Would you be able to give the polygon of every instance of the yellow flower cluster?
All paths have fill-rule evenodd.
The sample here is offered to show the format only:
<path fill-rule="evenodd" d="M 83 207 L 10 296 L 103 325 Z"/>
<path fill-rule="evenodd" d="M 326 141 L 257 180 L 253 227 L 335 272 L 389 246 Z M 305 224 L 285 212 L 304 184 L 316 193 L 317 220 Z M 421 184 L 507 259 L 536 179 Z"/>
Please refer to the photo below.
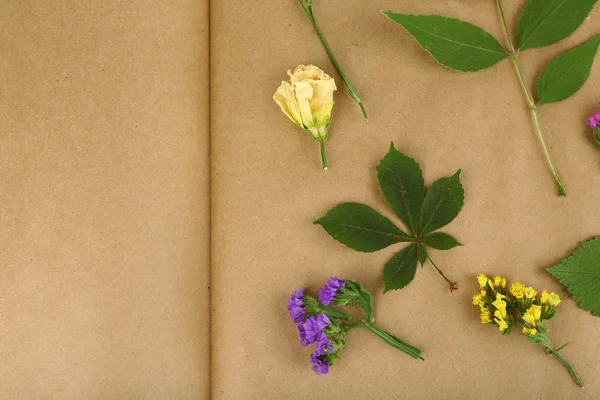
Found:
<path fill-rule="evenodd" d="M 539 302 L 536 302 L 538 292 L 532 287 L 526 286 L 519 282 L 513 283 L 508 290 L 506 286 L 506 279 L 499 276 L 489 278 L 483 274 L 479 274 L 477 278 L 479 285 L 479 292 L 473 296 L 473 304 L 480 308 L 480 318 L 482 323 L 496 325 L 503 334 L 508 334 L 515 322 L 523 326 L 522 332 L 529 337 L 534 338 L 543 328 L 542 322 L 552 317 L 561 301 L 556 292 L 549 293 L 545 290 L 542 291 Z M 519 323 L 519 319 L 524 322 Z M 521 318 L 516 317 L 520 314 Z"/>
<path fill-rule="evenodd" d="M 506 279 L 496 276 L 491 280 L 485 274 L 480 274 L 477 277 L 481 291 L 473 297 L 473 304 L 480 307 L 480 316 L 481 322 L 485 324 L 492 323 L 498 326 L 499 330 L 502 332 L 506 332 L 511 324 L 508 319 L 506 296 L 502 292 L 506 286 Z"/>

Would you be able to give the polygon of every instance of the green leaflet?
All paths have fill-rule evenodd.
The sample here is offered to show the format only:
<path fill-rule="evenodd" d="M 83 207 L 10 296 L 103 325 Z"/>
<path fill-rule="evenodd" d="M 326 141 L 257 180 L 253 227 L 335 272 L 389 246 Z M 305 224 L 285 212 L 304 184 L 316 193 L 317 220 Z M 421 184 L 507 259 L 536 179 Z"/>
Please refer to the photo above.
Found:
<path fill-rule="evenodd" d="M 391 142 L 389 151 L 377 167 L 379 184 L 389 205 L 400 219 L 408 226 L 413 234 L 417 232 L 419 214 L 421 205 L 424 197 L 424 182 L 421 169 L 416 161 L 397 151 Z"/>
<path fill-rule="evenodd" d="M 385 291 L 404 288 L 414 278 L 417 262 L 424 264 L 429 258 L 426 246 L 438 249 L 449 249 L 460 244 L 452 236 L 442 233 L 429 233 L 445 225 L 454 219 L 462 207 L 464 200 L 464 193 L 459 177 L 460 169 L 455 175 L 435 181 L 425 196 L 422 170 L 416 161 L 398 151 L 391 142 L 390 149 L 377 167 L 379 183 L 388 203 L 398 216 L 411 230 L 411 234 L 407 234 L 378 212 L 366 205 L 355 203 L 343 203 L 334 207 L 324 216 L 313 223 L 320 225 L 336 240 L 355 250 L 363 252 L 373 252 L 399 242 L 410 242 L 411 244 L 391 258 L 384 268 Z M 444 279 L 454 288 L 453 283 L 438 270 Z M 423 229 L 418 229 L 421 222 Z"/>
<path fill-rule="evenodd" d="M 427 249 L 422 243 L 419 243 L 417 249 L 417 254 L 418 260 L 422 267 L 423 267 L 428 258 L 428 254 Z"/>
<path fill-rule="evenodd" d="M 461 171 L 459 169 L 453 176 L 442 178 L 432 184 L 426 195 L 422 206 L 418 234 L 422 236 L 446 225 L 452 221 L 458 214 L 462 208 L 464 201 L 464 191 L 459 176 Z"/>
<path fill-rule="evenodd" d="M 579 304 L 580 308 L 589 311 L 595 316 L 600 316 L 600 236 L 586 242 L 558 265 L 548 268 L 548 272 L 558 279 Z"/>
<path fill-rule="evenodd" d="M 563 53 L 554 59 L 546 68 L 537 80 L 538 103 L 543 104 L 558 102 L 567 99 L 579 90 L 588 79 L 600 42 L 600 35 L 596 35 L 582 44 Z"/>
<path fill-rule="evenodd" d="M 470 72 L 479 71 L 491 67 L 508 56 L 505 50 L 494 37 L 482 29 L 469 23 L 456 19 L 433 15 L 416 15 L 404 14 L 382 11 L 384 15 L 400 25 L 412 35 L 422 48 L 432 55 L 439 63 L 448 68 L 463 72 Z"/>
<path fill-rule="evenodd" d="M 423 237 L 422 242 L 426 244 L 435 249 L 442 250 L 447 250 L 459 246 L 463 246 L 455 238 L 448 234 L 440 232 L 435 232 L 430 234 Z"/>
<path fill-rule="evenodd" d="M 531 0 L 524 9 L 519 18 L 517 28 L 517 38 L 521 50 L 546 46 L 553 44 L 569 36 L 581 25 L 592 9 L 597 0 Z"/>
<path fill-rule="evenodd" d="M 394 243 L 412 241 L 412 238 L 397 227 L 388 219 L 370 207 L 362 204 L 354 203 L 342 203 L 332 209 L 323 217 L 315 221 L 314 224 L 319 224 L 334 238 L 352 249 L 363 252 L 373 252 L 384 248 Z"/>
<path fill-rule="evenodd" d="M 417 266 L 417 245 L 413 244 L 396 254 L 385 264 L 383 276 L 385 286 L 384 293 L 390 290 L 401 289 L 410 283 L 414 278 Z"/>

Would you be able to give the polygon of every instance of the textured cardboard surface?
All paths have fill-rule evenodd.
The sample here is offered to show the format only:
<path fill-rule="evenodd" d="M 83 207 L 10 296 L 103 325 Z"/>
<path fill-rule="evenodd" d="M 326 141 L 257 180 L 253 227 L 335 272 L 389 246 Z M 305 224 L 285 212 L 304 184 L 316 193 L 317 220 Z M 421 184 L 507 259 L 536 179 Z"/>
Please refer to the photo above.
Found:
<path fill-rule="evenodd" d="M 326 56 L 310 24 L 295 1 L 266 0 L 260 3 L 220 0 L 211 5 L 212 242 L 213 299 L 212 390 L 215 399 L 248 398 L 304 398 L 419 399 L 531 398 L 590 399 L 600 397 L 598 328 L 600 320 L 577 308 L 574 302 L 566 297 L 561 312 L 550 322 L 551 336 L 557 345 L 570 341 L 563 355 L 575 365 L 587 387 L 579 390 L 563 366 L 517 332 L 504 338 L 494 328 L 481 324 L 470 299 L 476 288 L 475 275 L 481 271 L 564 293 L 544 268 L 554 265 L 582 242 L 599 233 L 600 151 L 593 144 L 584 121 L 597 106 L 600 64 L 596 63 L 586 87 L 566 102 L 542 107 L 540 114 L 546 136 L 569 193 L 567 198 L 558 197 L 512 65 L 507 59 L 489 70 L 473 74 L 460 74 L 437 65 L 403 29 L 380 15 L 380 10 L 453 16 L 483 26 L 505 44 L 494 1 L 314 1 L 315 14 L 326 36 L 364 102 L 371 120 L 365 123 Z M 446 252 L 432 251 L 431 256 L 461 288 L 453 294 L 428 264 L 405 290 L 382 294 L 381 267 L 399 246 L 370 254 L 357 253 L 336 242 L 311 222 L 340 201 L 366 202 L 396 221 L 377 187 L 375 168 L 391 143 L 420 162 L 428 184 L 461 168 L 467 198 L 463 211 L 445 230 L 466 245 Z M 309 350 L 302 348 L 286 310 L 286 298 L 299 286 L 315 292 L 332 275 L 361 281 L 374 292 L 377 321 L 384 328 L 424 350 L 424 363 L 393 350 L 368 332 L 354 332 L 342 357 L 327 376 L 316 377 L 310 369 Z M 288 69 L 302 63 L 315 63 L 337 78 L 339 86 L 335 117 L 328 142 L 330 171 L 321 171 L 317 144 L 292 125 L 270 98 Z M 523 69 L 530 85 L 551 58 L 597 32 L 598 9 L 575 35 L 556 45 L 522 54 Z M 525 1 L 504 2 L 511 27 Z"/>
<path fill-rule="evenodd" d="M 172 0 L 158 3 L 149 1 L 7 1 L 0 3 L 0 215 L 0 399 L 175 399 L 208 397 L 208 274 L 209 270 L 208 159 L 208 1 Z"/>

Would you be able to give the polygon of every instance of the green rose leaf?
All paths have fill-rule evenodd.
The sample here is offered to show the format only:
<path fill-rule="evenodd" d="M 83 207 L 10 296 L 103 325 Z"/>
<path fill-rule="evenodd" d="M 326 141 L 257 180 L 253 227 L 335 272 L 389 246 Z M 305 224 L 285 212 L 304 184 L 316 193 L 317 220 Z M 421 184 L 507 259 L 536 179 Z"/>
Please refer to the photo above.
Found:
<path fill-rule="evenodd" d="M 320 225 L 335 239 L 349 247 L 355 250 L 363 252 L 373 252 L 384 248 L 392 244 L 400 242 L 408 242 L 413 240 L 412 238 L 397 227 L 388 219 L 370 207 L 362 204 L 354 203 L 342 203 L 332 209 L 323 217 L 313 222 Z"/>
<path fill-rule="evenodd" d="M 413 36 L 423 49 L 429 53 L 442 65 L 451 69 L 463 72 L 470 72 L 479 71 L 491 67 L 508 56 L 506 51 L 493 36 L 481 28 L 460 20 L 436 15 L 416 15 L 404 14 L 382 11 L 384 15 L 400 25 Z"/>
<path fill-rule="evenodd" d="M 423 236 L 448 224 L 456 217 L 462 208 L 464 201 L 464 191 L 459 176 L 461 171 L 459 169 L 453 176 L 442 178 L 433 183 L 427 193 L 424 200 L 421 212 L 418 235 Z"/>
<path fill-rule="evenodd" d="M 410 283 L 414 278 L 417 266 L 417 247 L 414 243 L 393 256 L 385 265 L 383 274 L 385 286 L 384 293 L 390 290 L 401 289 Z"/>
<path fill-rule="evenodd" d="M 418 244 L 417 252 L 418 260 L 422 267 L 423 267 L 428 258 L 428 254 L 427 250 L 425 246 L 421 244 Z"/>
<path fill-rule="evenodd" d="M 558 265 L 548 268 L 548 272 L 558 279 L 566 288 L 568 292 L 572 294 L 573 298 L 579 303 L 579 307 L 590 312 L 595 316 L 600 316 L 600 236 L 586 242 Z"/>
<path fill-rule="evenodd" d="M 517 28 L 517 38 L 520 46 L 520 50 L 547 46 L 556 43 L 569 36 L 581 25 L 592 9 L 597 0 L 531 0 L 524 9 L 519 18 Z"/>
<path fill-rule="evenodd" d="M 422 242 L 437 250 L 448 250 L 458 246 L 463 246 L 454 237 L 448 234 L 440 232 L 434 232 L 423 237 Z"/>
<path fill-rule="evenodd" d="M 582 44 L 563 53 L 554 59 L 546 68 L 537 80 L 537 86 L 538 100 L 540 104 L 544 104 L 558 102 L 567 99 L 579 90 L 588 79 L 600 42 L 600 35 L 596 35 Z"/>
<path fill-rule="evenodd" d="M 408 226 L 412 233 L 416 233 L 418 226 L 418 222 L 420 210 L 424 197 L 424 182 L 421 169 L 416 161 L 395 149 L 392 142 L 389 151 L 377 167 L 378 178 L 380 186 L 389 205 L 400 219 Z"/>

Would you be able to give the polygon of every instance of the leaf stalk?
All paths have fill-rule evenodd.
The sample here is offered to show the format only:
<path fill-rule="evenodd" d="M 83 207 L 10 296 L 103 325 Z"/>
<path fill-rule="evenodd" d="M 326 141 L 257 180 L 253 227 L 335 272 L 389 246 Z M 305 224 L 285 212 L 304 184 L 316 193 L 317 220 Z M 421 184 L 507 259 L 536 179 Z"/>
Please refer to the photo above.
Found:
<path fill-rule="evenodd" d="M 509 32 L 501 2 L 501 0 L 497 0 L 497 4 L 501 20 L 503 25 L 506 38 L 509 44 L 510 50 L 509 56 L 513 62 L 522 87 L 528 102 L 531 113 L 535 124 L 536 130 L 549 165 L 556 180 L 560 196 L 566 196 L 566 191 L 557 169 L 553 161 L 541 129 L 541 126 L 539 121 L 537 107 L 530 90 L 524 78 L 518 58 L 519 53 L 515 49 Z"/>
<path fill-rule="evenodd" d="M 431 263 L 443 279 L 449 284 L 450 290 L 451 292 L 458 289 L 455 282 L 452 281 L 447 278 L 444 274 L 437 266 L 433 261 L 430 256 L 427 256 L 427 260 Z"/>
<path fill-rule="evenodd" d="M 339 63 L 330 48 L 315 20 L 312 9 L 312 0 L 298 0 L 298 2 L 309 19 L 325 49 L 325 50 L 335 67 L 338 71 L 347 88 L 350 95 L 353 99 L 360 107 L 364 117 L 365 121 L 368 121 L 368 117 L 362 101 L 348 79 Z"/>

